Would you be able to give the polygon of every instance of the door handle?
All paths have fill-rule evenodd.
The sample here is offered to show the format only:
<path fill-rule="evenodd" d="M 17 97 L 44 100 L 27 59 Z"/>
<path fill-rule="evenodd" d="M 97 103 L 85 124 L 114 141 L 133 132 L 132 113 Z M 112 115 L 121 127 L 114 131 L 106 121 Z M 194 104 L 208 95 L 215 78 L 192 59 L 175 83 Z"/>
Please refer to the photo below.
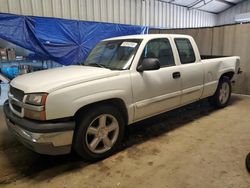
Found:
<path fill-rule="evenodd" d="M 176 79 L 181 77 L 181 73 L 179 72 L 174 72 L 172 75 L 174 80 L 175 79 Z"/>

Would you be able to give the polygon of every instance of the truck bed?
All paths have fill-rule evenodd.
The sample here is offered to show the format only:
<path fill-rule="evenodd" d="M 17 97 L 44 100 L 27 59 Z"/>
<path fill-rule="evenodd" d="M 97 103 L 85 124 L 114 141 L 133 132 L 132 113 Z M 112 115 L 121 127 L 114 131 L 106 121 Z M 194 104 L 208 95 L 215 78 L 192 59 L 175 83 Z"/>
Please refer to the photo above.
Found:
<path fill-rule="evenodd" d="M 221 58 L 225 57 L 229 57 L 231 56 L 227 56 L 213 55 L 201 55 L 201 59 L 203 60 L 208 59 Z"/>

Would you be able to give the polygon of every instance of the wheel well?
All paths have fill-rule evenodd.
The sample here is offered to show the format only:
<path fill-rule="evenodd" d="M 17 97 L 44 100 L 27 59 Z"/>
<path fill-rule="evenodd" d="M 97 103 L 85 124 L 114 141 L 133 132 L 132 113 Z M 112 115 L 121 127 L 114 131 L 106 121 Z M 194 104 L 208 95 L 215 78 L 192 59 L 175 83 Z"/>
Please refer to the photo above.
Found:
<path fill-rule="evenodd" d="M 77 111 L 74 116 L 75 119 L 78 120 L 80 116 L 80 114 L 84 113 L 87 110 L 96 106 L 103 105 L 111 105 L 117 108 L 121 113 L 121 114 L 123 117 L 125 124 L 129 123 L 128 122 L 128 114 L 126 106 L 123 100 L 118 98 L 111 98 L 113 99 L 109 99 L 101 101 L 100 101 L 93 103 L 87 105 L 82 107 L 79 109 Z"/>
<path fill-rule="evenodd" d="M 227 72 L 221 75 L 220 79 L 224 77 L 227 77 L 231 80 L 233 77 L 235 73 L 231 71 L 232 72 Z"/>

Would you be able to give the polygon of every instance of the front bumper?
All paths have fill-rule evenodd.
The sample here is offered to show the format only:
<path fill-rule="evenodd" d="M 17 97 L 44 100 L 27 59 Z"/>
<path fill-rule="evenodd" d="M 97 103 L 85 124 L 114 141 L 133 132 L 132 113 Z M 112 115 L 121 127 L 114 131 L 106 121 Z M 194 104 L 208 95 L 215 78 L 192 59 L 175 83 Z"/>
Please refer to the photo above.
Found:
<path fill-rule="evenodd" d="M 9 130 L 19 141 L 32 150 L 38 153 L 50 155 L 58 155 L 70 153 L 75 125 L 75 121 L 59 122 L 47 122 L 35 121 L 29 120 L 25 118 L 21 118 L 12 113 L 7 100 L 4 104 L 4 111 L 6 118 L 6 123 Z"/>

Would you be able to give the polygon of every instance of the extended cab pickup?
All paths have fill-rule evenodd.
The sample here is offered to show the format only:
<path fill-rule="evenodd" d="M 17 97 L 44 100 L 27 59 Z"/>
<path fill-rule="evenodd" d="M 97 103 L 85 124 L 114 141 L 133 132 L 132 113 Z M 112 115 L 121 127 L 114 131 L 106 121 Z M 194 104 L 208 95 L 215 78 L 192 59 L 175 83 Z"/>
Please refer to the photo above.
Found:
<path fill-rule="evenodd" d="M 184 35 L 163 35 L 143 35 L 127 36 L 108 39 L 100 42 L 91 52 L 83 65 L 71 66 L 41 71 L 20 76 L 12 80 L 10 84 L 9 100 L 4 105 L 7 125 L 10 131 L 26 146 L 39 153 L 54 155 L 69 153 L 73 149 L 86 160 L 94 161 L 107 157 L 113 153 L 122 139 L 125 126 L 147 118 L 193 102 L 208 97 L 211 104 L 219 108 L 225 107 L 228 103 L 231 93 L 231 83 L 234 82 L 240 70 L 240 58 L 236 56 L 230 57 L 211 58 L 202 60 L 195 42 L 192 37 Z"/>

